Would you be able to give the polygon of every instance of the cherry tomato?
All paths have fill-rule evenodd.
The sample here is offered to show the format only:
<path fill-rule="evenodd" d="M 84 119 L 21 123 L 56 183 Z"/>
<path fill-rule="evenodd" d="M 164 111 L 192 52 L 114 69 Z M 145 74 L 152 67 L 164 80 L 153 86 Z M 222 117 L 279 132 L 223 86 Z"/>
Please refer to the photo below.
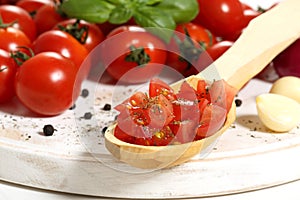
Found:
<path fill-rule="evenodd" d="M 16 6 L 23 8 L 25 10 L 34 18 L 35 15 L 38 9 L 45 5 L 52 5 L 53 3 L 53 1 L 49 0 L 19 0 L 16 4 Z"/>
<path fill-rule="evenodd" d="M 199 9 L 199 13 L 193 22 L 200 24 L 209 29 L 213 33 L 217 36 L 223 37 L 224 39 L 235 40 L 240 34 L 245 25 L 244 18 L 243 8 L 241 3 L 237 0 L 198 0 Z"/>
<path fill-rule="evenodd" d="M 166 47 L 163 41 L 148 32 L 144 31 L 132 31 L 124 31 L 118 34 L 108 36 L 104 43 L 102 43 L 100 53 L 101 59 L 108 72 L 113 78 L 122 82 L 129 83 L 140 83 L 145 82 L 149 80 L 154 76 L 161 72 L 166 59 Z"/>
<path fill-rule="evenodd" d="M 166 60 L 167 65 L 172 67 L 184 76 L 188 76 L 197 73 L 197 69 L 194 68 L 194 65 L 197 61 L 201 53 L 207 48 L 211 46 L 216 43 L 216 39 L 213 34 L 210 33 L 210 31 L 201 26 L 190 22 L 183 24 L 177 26 L 175 30 L 176 31 L 168 47 L 167 62 Z"/>
<path fill-rule="evenodd" d="M 55 5 L 54 4 L 50 5 L 46 4 L 48 5 L 44 5 L 38 9 L 35 15 L 34 20 L 35 23 L 37 28 L 37 33 L 38 35 L 46 31 L 50 30 L 58 23 L 66 19 L 61 15 L 58 12 Z"/>
<path fill-rule="evenodd" d="M 71 107 L 79 95 L 80 93 L 80 85 L 76 83 L 77 68 L 72 61 L 55 52 L 45 52 L 36 55 L 24 62 L 17 72 L 15 80 L 15 88 L 17 97 L 27 108 L 36 113 L 42 115 L 58 115 Z"/>
<path fill-rule="evenodd" d="M 23 46 L 27 47 L 31 47 L 31 42 L 27 36 L 20 30 L 12 27 L 7 27 L 9 28 L 0 28 L 0 49 L 3 49 L 10 52 L 11 51 L 16 51 L 17 49 L 17 47 Z"/>
<path fill-rule="evenodd" d="M 224 53 L 232 46 L 234 42 L 225 40 L 219 42 L 208 48 L 207 48 L 205 52 L 202 52 L 198 59 L 196 64 L 195 65 L 198 70 L 201 71 L 207 67 L 211 64 L 217 59 Z"/>
<path fill-rule="evenodd" d="M 17 71 L 17 66 L 12 57 L 11 59 L 10 53 L 1 49 L 0 50 L 0 64 L 1 62 L 0 69 L 0 103 L 4 103 L 7 102 L 13 98 L 15 94 L 14 85 L 14 81 L 15 75 Z"/>
<path fill-rule="evenodd" d="M 81 68 L 81 65 L 85 58 L 87 57 L 88 53 L 87 49 L 82 45 L 74 38 L 69 34 L 65 32 L 58 30 L 49 30 L 51 31 L 47 31 L 42 34 L 34 41 L 33 45 L 33 49 L 34 53 L 38 54 L 38 53 L 50 51 L 59 53 L 65 57 L 73 61 L 75 65 L 78 70 Z M 81 80 L 87 77 L 89 70 L 90 66 L 86 65 L 84 67 L 85 69 L 81 71 Z"/>
<path fill-rule="evenodd" d="M 244 3 L 242 3 L 243 10 L 244 16 L 244 24 L 245 22 L 244 26 L 246 27 L 249 23 L 251 20 L 255 18 L 261 14 L 262 13 L 258 11 L 253 9 L 253 8 Z"/>
<path fill-rule="evenodd" d="M 12 4 L 13 5 L 14 4 L 19 0 L 0 0 L 0 5 L 5 4 Z"/>
<path fill-rule="evenodd" d="M 36 26 L 33 20 L 27 11 L 17 6 L 11 5 L 3 5 L 1 6 L 0 7 L 0 14 L 4 23 L 13 23 L 12 27 L 18 28 L 19 29 L 25 33 L 32 42 L 36 37 Z"/>
<path fill-rule="evenodd" d="M 101 30 L 97 25 L 85 21 L 83 20 L 69 19 L 58 23 L 54 28 L 54 29 L 58 29 L 69 33 L 79 41 L 89 52 L 91 51 L 105 39 L 105 37 Z"/>

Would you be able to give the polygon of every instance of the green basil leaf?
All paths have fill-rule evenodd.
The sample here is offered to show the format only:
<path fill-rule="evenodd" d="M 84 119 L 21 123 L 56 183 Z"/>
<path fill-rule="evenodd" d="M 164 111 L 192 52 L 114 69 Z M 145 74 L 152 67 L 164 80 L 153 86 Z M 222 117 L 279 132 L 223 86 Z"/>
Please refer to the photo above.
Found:
<path fill-rule="evenodd" d="M 113 24 L 122 24 L 127 22 L 133 15 L 133 14 L 132 10 L 129 9 L 122 6 L 118 6 L 114 9 L 113 9 L 109 18 L 109 22 Z"/>
<path fill-rule="evenodd" d="M 148 27 L 152 28 L 150 27 L 158 28 L 154 31 L 152 31 L 154 34 L 158 36 L 166 42 L 169 42 L 172 36 L 172 31 L 169 30 L 174 30 L 176 26 L 176 24 L 172 17 L 166 13 L 159 10 L 154 7 L 146 6 L 141 6 L 143 7 L 136 8 L 133 15 L 136 23 L 141 26 L 146 28 Z"/>
<path fill-rule="evenodd" d="M 115 5 L 125 5 L 129 3 L 130 2 L 132 1 L 130 0 L 108 0 L 106 1 Z"/>
<path fill-rule="evenodd" d="M 151 6 L 153 6 L 158 4 L 162 2 L 162 0 L 147 0 L 146 5 Z"/>
<path fill-rule="evenodd" d="M 81 19 L 91 22 L 97 23 L 101 23 L 106 22 L 109 18 L 111 12 L 115 7 L 114 5 L 104 0 L 69 0 L 63 2 L 60 9 L 69 17 Z"/>
<path fill-rule="evenodd" d="M 199 11 L 198 4 L 197 0 L 163 0 L 161 3 L 156 6 L 157 9 L 166 13 L 172 16 L 176 23 L 181 23 L 188 22 L 194 19 L 197 15 Z"/>

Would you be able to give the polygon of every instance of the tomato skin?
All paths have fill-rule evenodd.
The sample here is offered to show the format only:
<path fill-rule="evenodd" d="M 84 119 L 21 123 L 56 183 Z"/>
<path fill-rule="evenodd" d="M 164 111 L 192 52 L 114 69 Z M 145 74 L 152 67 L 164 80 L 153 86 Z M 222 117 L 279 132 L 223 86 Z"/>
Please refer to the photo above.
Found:
<path fill-rule="evenodd" d="M 23 8 L 25 10 L 34 18 L 35 15 L 38 9 L 45 5 L 51 5 L 54 3 L 50 0 L 19 0 L 16 4 L 16 6 Z"/>
<path fill-rule="evenodd" d="M 171 40 L 170 44 L 168 46 L 168 50 L 167 59 L 166 63 L 184 76 L 186 77 L 199 72 L 198 69 L 195 69 L 194 65 L 197 61 L 202 51 L 216 43 L 216 38 L 211 32 L 200 25 L 191 22 L 183 24 L 177 25 L 175 34 Z M 178 38 L 179 40 L 175 39 Z"/>
<path fill-rule="evenodd" d="M 211 64 L 216 60 L 232 46 L 234 42 L 226 40 L 224 40 L 222 41 L 217 43 L 206 49 L 206 51 L 202 53 L 201 54 L 195 65 L 200 72 Z"/>
<path fill-rule="evenodd" d="M 0 49 L 0 64 L 1 62 L 0 71 L 0 103 L 4 103 L 9 101 L 15 96 L 14 83 L 15 74 L 16 74 L 18 66 L 17 65 L 13 59 L 12 57 L 11 59 L 9 52 Z"/>
<path fill-rule="evenodd" d="M 23 9 L 20 7 L 12 5 L 1 5 L 0 8 L 0 14 L 4 23 L 8 23 L 17 22 L 13 24 L 13 27 L 17 28 L 24 32 L 30 40 L 31 42 L 35 39 L 37 34 L 36 31 L 36 26 L 33 20 L 27 11 Z"/>
<path fill-rule="evenodd" d="M 76 77 L 77 69 L 73 62 L 57 53 L 53 52 L 45 52 L 36 55 L 23 63 L 17 72 L 15 80 L 15 89 L 18 99 L 29 109 L 37 114 L 49 116 L 60 114 L 71 107 L 79 95 L 80 93 L 80 85 L 76 81 Z"/>
<path fill-rule="evenodd" d="M 195 19 L 194 22 L 202 25 L 211 31 L 217 36 L 223 37 L 225 39 L 234 40 L 238 37 L 245 25 L 244 20 L 244 16 L 242 4 L 237 0 L 198 0 L 199 9 L 199 13 Z"/>
<path fill-rule="evenodd" d="M 80 20 L 79 24 L 79 28 L 83 28 L 81 27 L 86 26 L 88 27 L 88 34 L 85 43 L 81 44 L 88 50 L 89 53 L 91 51 L 98 45 L 103 41 L 104 41 L 105 37 L 103 33 L 99 27 L 95 24 L 93 24 L 83 20 Z M 54 26 L 54 29 L 59 29 L 58 26 L 61 26 L 66 27 L 66 26 L 74 24 L 77 20 L 78 19 L 69 19 L 60 22 Z"/>
<path fill-rule="evenodd" d="M 147 32 L 133 31 L 122 31 L 124 32 L 107 37 L 106 42 L 102 43 L 100 53 L 101 59 L 109 74 L 115 79 L 125 83 L 142 83 L 147 81 L 159 73 L 160 73 L 166 60 L 166 53 L 165 51 L 166 47 L 163 41 L 151 34 Z M 134 61 L 125 60 L 130 56 L 134 59 L 135 58 L 139 58 Z M 144 58 L 140 59 L 140 57 L 141 56 Z M 108 48 L 111 51 L 107 51 Z M 148 59 L 143 59 L 146 57 Z M 141 64 L 138 62 L 142 62 Z"/>
<path fill-rule="evenodd" d="M 257 17 L 262 13 L 260 12 L 259 12 L 256 10 L 255 10 L 246 4 L 244 3 L 242 3 L 244 18 L 244 24 L 245 22 L 244 26 L 246 27 L 252 19 L 253 19 Z"/>
<path fill-rule="evenodd" d="M 52 29 L 56 24 L 66 19 L 63 17 L 58 13 L 54 4 L 50 5 L 44 5 L 38 9 L 35 15 L 34 20 L 35 23 L 37 28 L 37 34 L 39 35 L 42 33 Z M 45 20 L 46 19 L 48 20 Z"/>
<path fill-rule="evenodd" d="M 30 48 L 32 44 L 28 37 L 20 30 L 12 27 L 7 27 L 9 28 L 0 28 L 0 49 L 3 49 L 9 52 L 12 51 L 16 51 L 17 49 L 17 47 L 23 46 L 28 47 Z"/>
<path fill-rule="evenodd" d="M 82 73 L 80 78 L 82 79 L 86 78 L 89 72 L 90 66 L 85 64 L 84 69 L 80 69 L 81 65 L 85 59 L 87 57 L 88 53 L 87 49 L 82 45 L 74 38 L 69 34 L 65 32 L 58 30 L 49 30 L 51 31 L 47 31 L 42 34 L 34 41 L 33 45 L 33 49 L 34 53 L 38 54 L 38 53 L 50 51 L 59 53 L 60 54 L 74 62 L 75 65 L 78 70 L 83 70 L 79 73 Z"/>
<path fill-rule="evenodd" d="M 164 95 L 169 101 L 174 101 L 176 98 L 176 96 L 172 88 L 167 84 L 159 79 L 154 77 L 150 80 L 149 89 L 149 96 L 151 97 L 155 97 L 160 95 Z"/>
<path fill-rule="evenodd" d="M 200 122 L 196 132 L 198 132 L 195 134 L 197 134 L 195 139 L 197 140 L 205 138 L 210 136 L 217 132 L 223 125 L 226 119 L 227 114 L 226 109 L 223 108 L 217 105 L 212 104 L 208 104 L 210 105 L 206 106 L 201 116 Z"/>

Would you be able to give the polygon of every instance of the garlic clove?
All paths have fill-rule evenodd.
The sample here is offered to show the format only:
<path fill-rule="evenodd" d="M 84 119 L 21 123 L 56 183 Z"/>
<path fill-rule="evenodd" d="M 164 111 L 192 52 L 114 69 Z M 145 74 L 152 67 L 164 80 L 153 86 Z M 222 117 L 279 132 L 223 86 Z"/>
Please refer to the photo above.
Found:
<path fill-rule="evenodd" d="M 256 104 L 259 118 L 264 125 L 270 129 L 276 132 L 287 132 L 297 126 L 300 121 L 300 104 L 295 100 L 285 96 L 271 93 L 263 94 L 256 97 Z"/>
<path fill-rule="evenodd" d="M 287 77 L 283 77 L 275 81 L 271 88 L 270 93 L 281 94 L 281 95 L 289 97 L 299 102 L 300 104 L 300 78 L 292 76 L 285 76 Z"/>

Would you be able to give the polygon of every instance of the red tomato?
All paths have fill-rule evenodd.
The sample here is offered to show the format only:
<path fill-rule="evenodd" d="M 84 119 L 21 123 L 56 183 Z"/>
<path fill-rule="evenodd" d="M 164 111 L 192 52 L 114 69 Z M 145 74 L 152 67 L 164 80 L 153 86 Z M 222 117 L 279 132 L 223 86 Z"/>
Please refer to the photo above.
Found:
<path fill-rule="evenodd" d="M 209 90 L 210 98 L 212 103 L 221 107 L 227 110 L 227 112 L 229 111 L 232 105 L 233 100 L 238 90 L 228 84 L 223 80 L 217 80 L 219 81 L 214 81 Z"/>
<path fill-rule="evenodd" d="M 190 22 L 183 24 L 177 26 L 175 30 L 176 31 L 168 47 L 167 61 L 167 65 L 172 67 L 184 76 L 188 76 L 197 73 L 197 69 L 194 68 L 194 65 L 197 61 L 201 53 L 207 48 L 213 45 L 216 41 L 215 37 L 206 29 L 200 25 L 195 24 Z"/>
<path fill-rule="evenodd" d="M 165 96 L 168 100 L 172 101 L 176 99 L 176 96 L 172 88 L 167 84 L 161 80 L 157 78 L 153 78 L 150 80 L 149 89 L 149 96 L 151 97 L 155 97 L 160 95 L 161 94 Z"/>
<path fill-rule="evenodd" d="M 9 52 L 12 51 L 16 51 L 18 46 L 19 47 L 22 46 L 27 47 L 31 47 L 31 43 L 28 37 L 20 30 L 15 28 L 9 27 L 7 28 L 0 28 L 0 49 L 3 49 Z"/>
<path fill-rule="evenodd" d="M 155 36 L 145 31 L 141 32 L 131 31 L 123 31 L 121 33 L 107 37 L 104 43 L 102 43 L 99 55 L 101 56 L 101 60 L 106 68 L 108 73 L 114 78 L 122 82 L 129 83 L 140 83 L 145 82 L 149 80 L 156 75 L 161 72 L 166 59 L 165 43 Z"/>
<path fill-rule="evenodd" d="M 209 29 L 213 33 L 217 36 L 221 36 L 225 39 L 234 40 L 240 35 L 241 31 L 245 26 L 243 9 L 242 5 L 239 0 L 198 0 L 199 9 L 199 13 L 193 22 L 200 24 Z"/>
<path fill-rule="evenodd" d="M 58 30 L 49 30 L 51 31 L 47 31 L 42 34 L 34 41 L 33 46 L 33 50 L 36 54 L 49 51 L 56 52 L 73 61 L 78 70 L 82 70 L 81 73 L 81 79 L 83 79 L 87 77 L 89 70 L 90 66 L 86 65 L 83 67 L 86 69 L 80 69 L 81 65 L 85 58 L 87 57 L 88 53 L 87 49 L 82 45 L 74 38 L 69 34 L 65 32 Z"/>
<path fill-rule="evenodd" d="M 192 120 L 185 120 L 183 121 L 178 121 L 171 124 L 170 125 L 171 129 L 176 136 L 176 141 L 180 143 L 186 143 L 191 142 L 195 139 L 196 135 L 196 127 L 198 123 Z"/>
<path fill-rule="evenodd" d="M 52 5 L 45 5 L 38 9 L 35 15 L 34 20 L 35 23 L 37 28 L 37 34 L 39 35 L 44 32 L 50 30 L 58 23 L 66 19 L 60 15 L 57 11 L 56 7 L 53 3 Z"/>
<path fill-rule="evenodd" d="M 34 17 L 36 13 L 39 8 L 45 5 L 52 5 L 53 3 L 53 1 L 49 0 L 19 0 L 16 4 L 16 6 L 23 8 L 25 10 L 34 18 Z"/>
<path fill-rule="evenodd" d="M 217 43 L 206 49 L 206 51 L 201 53 L 201 54 L 196 64 L 195 65 L 198 70 L 201 71 L 211 64 L 217 59 L 224 53 L 232 46 L 234 42 L 225 40 L 222 41 Z"/>
<path fill-rule="evenodd" d="M 110 31 L 107 35 L 107 39 L 108 38 L 123 32 L 145 32 L 147 31 L 143 28 L 139 26 L 132 26 L 122 25 L 124 26 L 119 26 Z"/>
<path fill-rule="evenodd" d="M 227 114 L 226 109 L 223 108 L 219 106 L 212 104 L 208 104 L 208 106 L 206 106 L 201 116 L 200 122 L 198 127 L 197 130 L 196 140 L 202 139 L 210 136 L 217 132 L 223 125 L 226 119 Z"/>
<path fill-rule="evenodd" d="M 150 120 L 149 127 L 153 128 L 160 129 L 165 126 L 169 124 L 173 119 L 173 108 L 172 104 L 165 96 L 161 95 L 159 95 L 152 100 L 154 100 L 149 106 L 149 116 Z"/>
<path fill-rule="evenodd" d="M 244 3 L 242 3 L 243 10 L 244 16 L 244 24 L 245 22 L 244 26 L 246 27 L 249 23 L 251 20 L 255 18 L 261 14 L 261 12 L 259 12 L 256 10 L 255 10 L 246 4 Z"/>
<path fill-rule="evenodd" d="M 7 102 L 13 98 L 15 94 L 14 85 L 14 81 L 15 75 L 17 71 L 17 66 L 12 57 L 11 59 L 10 53 L 1 49 L 0 50 L 0 64 L 1 62 L 0 69 L 0 103 L 4 103 Z"/>
<path fill-rule="evenodd" d="M 146 105 L 147 105 L 147 104 L 149 100 L 146 94 L 142 92 L 136 92 L 136 93 L 132 95 L 129 99 L 129 104 L 134 107 L 144 108 L 142 107 Z"/>
<path fill-rule="evenodd" d="M 0 0 L 0 5 L 5 4 L 14 4 L 19 0 Z"/>
<path fill-rule="evenodd" d="M 19 99 L 27 108 L 40 115 L 58 115 L 71 107 L 74 103 L 80 93 L 80 85 L 76 84 L 76 77 L 77 69 L 73 62 L 59 54 L 54 52 L 45 52 L 36 55 L 23 63 L 17 72 L 15 80 L 15 86 L 16 94 Z"/>
<path fill-rule="evenodd" d="M 70 34 L 82 44 L 89 52 L 91 51 L 105 39 L 105 36 L 97 25 L 81 20 L 79 21 L 75 19 L 69 19 L 58 23 L 54 28 L 54 29 L 58 29 L 69 33 Z"/>
<path fill-rule="evenodd" d="M 1 6 L 0 7 L 0 14 L 3 21 L 3 23 L 14 23 L 12 26 L 19 29 L 25 33 L 32 42 L 36 37 L 36 26 L 33 20 L 27 11 L 17 6 L 11 5 L 3 5 Z"/>

